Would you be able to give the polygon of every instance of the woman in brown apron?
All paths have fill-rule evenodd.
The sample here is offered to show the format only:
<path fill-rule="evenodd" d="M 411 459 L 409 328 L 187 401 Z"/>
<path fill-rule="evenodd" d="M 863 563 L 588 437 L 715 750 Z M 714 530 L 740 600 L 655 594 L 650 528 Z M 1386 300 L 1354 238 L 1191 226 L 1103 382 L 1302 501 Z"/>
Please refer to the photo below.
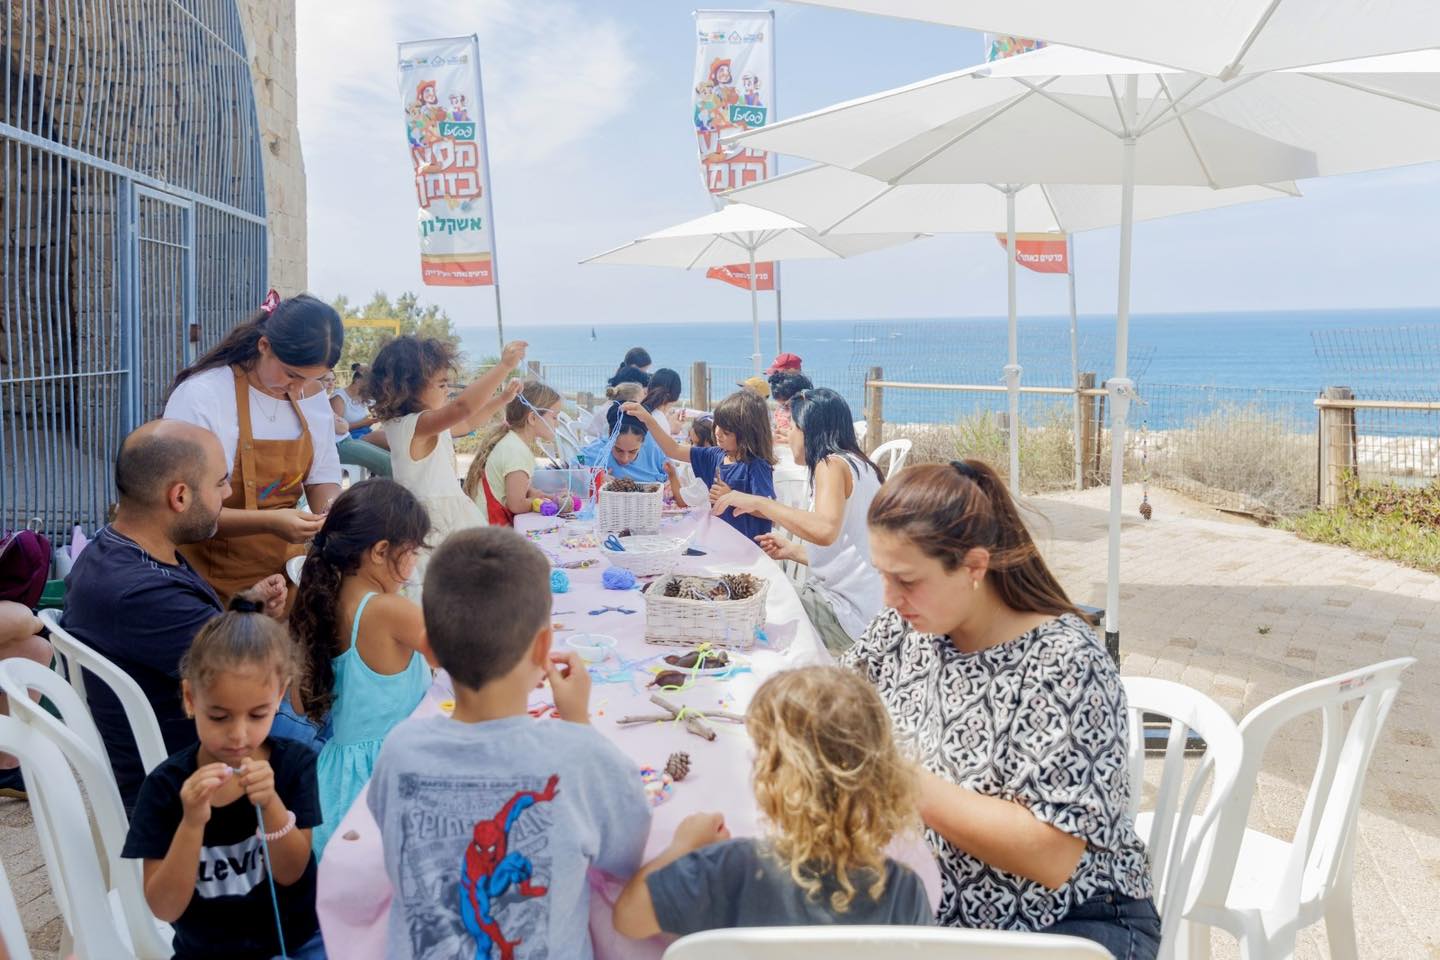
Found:
<path fill-rule="evenodd" d="M 334 453 L 332 415 L 323 391 L 316 384 L 338 361 L 343 342 L 343 326 L 336 310 L 307 294 L 276 303 L 272 294 L 265 307 L 177 378 L 167 402 L 165 417 L 190 421 L 213 431 L 232 455 L 231 494 L 224 502 L 215 537 L 181 549 L 186 558 L 213 586 L 223 601 L 267 576 L 284 572 L 285 560 L 304 553 L 306 543 L 320 528 L 325 510 L 340 491 L 338 455 Z M 303 493 L 308 509 L 297 508 Z"/>

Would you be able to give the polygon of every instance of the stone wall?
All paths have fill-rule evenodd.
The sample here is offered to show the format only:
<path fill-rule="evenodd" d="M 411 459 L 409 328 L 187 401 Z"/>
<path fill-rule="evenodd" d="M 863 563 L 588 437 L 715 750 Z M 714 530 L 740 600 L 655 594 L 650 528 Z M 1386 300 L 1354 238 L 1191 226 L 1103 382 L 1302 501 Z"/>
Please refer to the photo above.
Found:
<path fill-rule="evenodd" d="M 307 290 L 306 219 L 306 190 L 304 164 L 297 124 L 295 0 L 236 0 L 245 33 L 260 130 L 269 228 L 269 285 L 286 296 Z"/>

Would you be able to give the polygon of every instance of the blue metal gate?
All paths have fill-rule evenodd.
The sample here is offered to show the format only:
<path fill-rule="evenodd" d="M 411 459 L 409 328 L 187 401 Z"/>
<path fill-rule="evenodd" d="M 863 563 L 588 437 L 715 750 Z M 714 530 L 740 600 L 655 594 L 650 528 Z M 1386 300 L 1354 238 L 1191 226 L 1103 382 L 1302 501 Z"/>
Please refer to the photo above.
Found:
<path fill-rule="evenodd" d="M 234 0 L 111 0 L 73 4 L 47 0 L 8 0 L 0 5 L 0 484 L 0 529 L 37 521 L 54 534 L 77 522 L 92 528 L 102 522 L 113 497 L 111 469 L 119 439 L 135 425 L 159 414 L 173 374 L 257 305 L 265 293 L 267 240 L 260 140 L 243 33 Z"/>

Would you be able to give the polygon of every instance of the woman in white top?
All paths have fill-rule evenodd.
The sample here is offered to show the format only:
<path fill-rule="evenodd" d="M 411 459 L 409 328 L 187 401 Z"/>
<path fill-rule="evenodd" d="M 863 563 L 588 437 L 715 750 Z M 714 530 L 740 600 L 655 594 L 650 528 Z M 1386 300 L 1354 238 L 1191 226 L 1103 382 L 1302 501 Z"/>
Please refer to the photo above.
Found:
<path fill-rule="evenodd" d="M 644 396 L 650 380 L 650 374 L 636 367 L 624 366 L 608 381 L 605 393 L 608 402 L 595 408 L 583 428 L 583 432 L 590 437 L 607 437 L 610 429 L 608 422 L 609 409 L 619 403 L 640 400 Z"/>
<path fill-rule="evenodd" d="M 178 373 L 164 410 L 165 418 L 187 421 L 210 430 L 219 440 L 231 469 L 231 487 L 212 539 L 181 548 L 184 555 L 226 603 L 231 595 L 283 570 L 288 557 L 303 554 L 304 544 L 320 530 L 324 513 L 340 490 L 340 463 L 336 449 L 333 412 L 318 383 L 339 360 L 345 332 L 337 311 L 308 294 L 281 301 L 272 294 L 260 310 L 190 367 Z M 308 509 L 298 509 L 302 494 Z"/>
<path fill-rule="evenodd" d="M 394 479 L 409 489 L 424 504 L 432 523 L 431 536 L 412 577 L 412 586 L 421 584 L 429 554 L 456 530 L 487 525 L 486 516 L 462 490 L 452 439 L 454 433 L 465 436 L 479 427 L 520 392 L 521 382 L 513 379 L 503 392 L 495 393 L 508 375 L 523 359 L 527 344 L 519 340 L 505 345 L 500 362 L 451 398 L 450 383 L 458 357 L 452 345 L 433 338 L 402 336 L 389 341 L 376 356 L 366 388 L 375 416 L 381 420 L 389 442 Z"/>
<path fill-rule="evenodd" d="M 800 599 L 827 648 L 838 655 L 855 643 L 882 605 L 883 586 L 871 559 L 866 514 L 884 479 L 883 473 L 862 451 L 855 436 L 851 411 L 843 397 L 831 389 L 820 388 L 802 392 L 791 399 L 792 425 L 788 439 L 796 461 L 806 463 L 810 476 L 812 499 L 809 510 L 788 506 L 779 501 L 731 491 L 715 501 L 713 509 L 716 514 L 731 506 L 737 514 L 750 513 L 770 520 L 805 542 L 798 543 L 774 534 L 761 534 L 756 540 L 771 558 L 809 564 L 810 572 L 800 590 Z"/>
<path fill-rule="evenodd" d="M 391 477 L 392 471 L 384 434 L 371 429 L 377 422 L 364 398 L 364 385 L 369 376 L 369 366 L 354 362 L 351 366 L 351 381 L 346 387 L 334 390 L 330 397 L 330 403 L 337 417 L 346 427 L 343 435 L 337 430 L 337 446 L 341 463 L 357 465 L 364 468 L 374 475 Z"/>
<path fill-rule="evenodd" d="M 668 413 L 681 397 L 682 385 L 678 372 L 668 368 L 661 368 L 652 375 L 641 403 L 652 415 L 665 435 L 672 436 L 673 432 Z"/>

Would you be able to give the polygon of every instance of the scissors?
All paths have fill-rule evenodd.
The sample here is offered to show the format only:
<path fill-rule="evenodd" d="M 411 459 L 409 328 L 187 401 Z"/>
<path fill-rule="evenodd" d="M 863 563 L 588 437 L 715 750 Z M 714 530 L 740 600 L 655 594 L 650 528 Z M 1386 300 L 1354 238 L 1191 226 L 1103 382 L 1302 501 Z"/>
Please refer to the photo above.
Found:
<path fill-rule="evenodd" d="M 606 605 L 598 609 L 588 611 L 590 616 L 594 616 L 601 615 L 610 612 L 615 612 L 628 615 L 636 613 L 635 610 L 623 607 Z"/>
<path fill-rule="evenodd" d="M 625 548 L 615 533 L 610 533 L 604 541 L 604 546 L 608 549 L 617 552 L 625 552 Z"/>

